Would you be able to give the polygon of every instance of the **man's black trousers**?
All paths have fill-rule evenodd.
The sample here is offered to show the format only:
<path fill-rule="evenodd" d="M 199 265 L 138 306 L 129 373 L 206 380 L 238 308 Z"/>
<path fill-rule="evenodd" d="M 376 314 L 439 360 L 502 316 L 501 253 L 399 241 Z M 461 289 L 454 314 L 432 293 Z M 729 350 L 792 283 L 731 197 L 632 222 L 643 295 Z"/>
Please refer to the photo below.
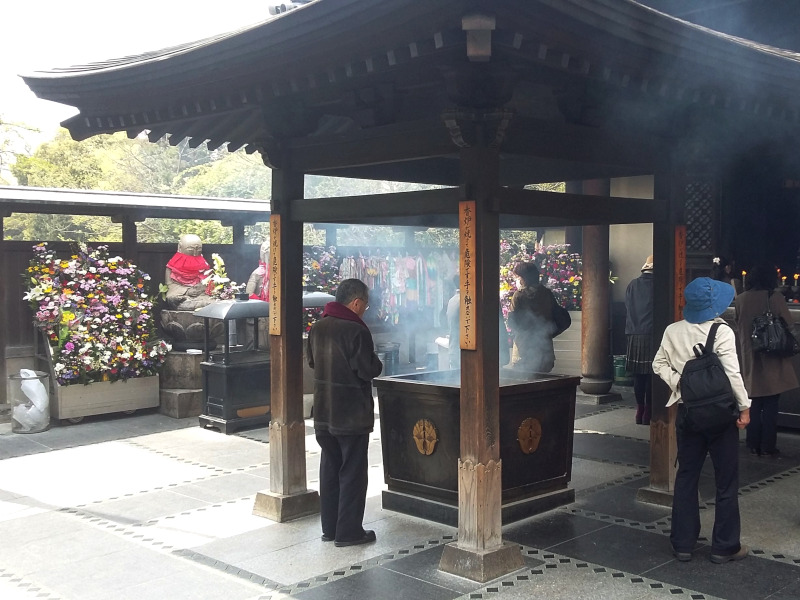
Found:
<path fill-rule="evenodd" d="M 369 434 L 353 435 L 333 435 L 323 430 L 316 430 L 316 438 L 321 448 L 320 477 L 321 522 L 323 535 L 339 541 L 352 541 L 360 539 L 364 536 L 363 521 L 368 481 L 368 456 Z"/>

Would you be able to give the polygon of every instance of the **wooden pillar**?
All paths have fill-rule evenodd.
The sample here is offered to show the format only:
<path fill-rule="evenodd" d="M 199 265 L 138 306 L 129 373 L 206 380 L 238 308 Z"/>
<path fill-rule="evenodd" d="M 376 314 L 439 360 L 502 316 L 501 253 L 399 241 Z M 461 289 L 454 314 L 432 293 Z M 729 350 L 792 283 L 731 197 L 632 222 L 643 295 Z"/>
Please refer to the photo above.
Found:
<path fill-rule="evenodd" d="M 232 230 L 233 245 L 231 265 L 226 269 L 230 277 L 235 281 L 246 281 L 250 274 L 247 268 L 244 249 L 245 243 L 245 225 L 243 221 L 235 219 L 230 222 Z"/>
<path fill-rule="evenodd" d="M 0 362 L 0 381 L 2 381 L 2 387 L 0 387 L 0 403 L 8 404 L 7 391 L 7 376 L 6 355 L 8 344 L 8 327 L 4 323 L 0 328 Z M 4 219 L 10 215 L 11 211 L 4 210 L 0 212 L 0 273 L 10 277 L 9 270 L 10 266 L 5 249 L 4 228 Z M 0 288 L 0 309 L 3 315 L 11 315 L 16 313 L 11 311 L 7 305 L 8 285 L 2 285 Z"/>
<path fill-rule="evenodd" d="M 583 228 L 580 226 L 565 226 L 565 243 L 570 244 L 570 252 L 575 253 L 583 254 Z M 565 183 L 565 193 L 582 194 L 583 192 L 583 183 L 580 181 L 569 181 Z"/>
<path fill-rule="evenodd" d="M 326 242 L 326 247 L 329 248 L 332 246 L 338 246 L 338 231 L 339 227 L 334 225 L 335 226 L 329 226 L 324 227 Z"/>
<path fill-rule="evenodd" d="M 270 478 L 270 491 L 257 493 L 253 513 L 281 522 L 319 512 L 319 492 L 307 490 L 306 480 L 305 427 L 303 414 L 302 371 L 302 223 L 292 221 L 289 209 L 291 199 L 303 197 L 303 174 L 285 170 L 274 170 L 272 177 L 272 215 L 270 220 L 271 266 L 270 295 L 271 299 L 270 330 L 271 374 L 271 420 L 269 428 Z"/>
<path fill-rule="evenodd" d="M 111 221 L 115 223 L 120 223 L 122 230 L 122 252 L 124 257 L 138 265 L 140 262 L 138 252 L 137 221 L 143 220 L 142 216 L 129 213 L 125 213 L 120 215 L 112 216 Z"/>
<path fill-rule="evenodd" d="M 520 568 L 524 565 L 518 546 L 503 543 L 501 529 L 502 466 L 499 454 L 499 342 L 497 332 L 497 316 L 499 308 L 499 216 L 493 199 L 498 185 L 499 162 L 497 150 L 481 146 L 462 148 L 460 157 L 464 184 L 464 199 L 460 206 L 461 356 L 460 423 L 460 457 L 458 461 L 458 541 L 444 548 L 439 568 L 443 571 L 478 581 L 487 581 Z"/>
<path fill-rule="evenodd" d="M 669 200 L 668 222 L 653 223 L 654 275 L 654 348 L 658 347 L 668 325 L 681 318 L 676 299 L 685 286 L 685 265 L 676 264 L 676 256 L 685 256 L 685 238 L 679 235 L 678 225 L 682 220 L 682 193 L 670 165 L 665 165 L 654 176 L 654 198 Z M 650 484 L 638 490 L 637 500 L 671 507 L 676 473 L 677 442 L 675 428 L 677 406 L 665 407 L 671 393 L 668 387 L 659 377 L 652 375 L 653 402 L 650 429 Z"/>
<path fill-rule="evenodd" d="M 582 314 L 581 391 L 587 394 L 596 395 L 608 394 L 613 382 L 610 343 L 609 233 L 609 225 L 592 225 L 583 227 L 583 279 Z M 608 196 L 610 192 L 610 180 L 592 180 L 583 182 L 583 193 L 587 195 Z"/>

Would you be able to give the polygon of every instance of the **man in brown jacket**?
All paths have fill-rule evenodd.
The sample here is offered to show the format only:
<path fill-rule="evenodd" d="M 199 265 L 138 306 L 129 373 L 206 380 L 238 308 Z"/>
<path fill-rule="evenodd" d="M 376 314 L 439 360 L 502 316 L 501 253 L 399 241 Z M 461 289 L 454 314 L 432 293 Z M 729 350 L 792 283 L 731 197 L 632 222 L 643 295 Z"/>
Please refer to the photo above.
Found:
<path fill-rule="evenodd" d="M 372 395 L 372 379 L 381 373 L 383 365 L 375 352 L 371 333 L 362 320 L 369 303 L 369 291 L 365 283 L 357 279 L 346 279 L 340 283 L 335 296 L 336 300 L 325 305 L 322 318 L 310 329 L 307 345 L 308 364 L 314 371 L 314 398 L 313 413 L 316 438 L 321 448 L 320 486 L 322 541 L 335 541 L 337 547 L 357 545 L 376 541 L 375 531 L 364 531 L 363 525 L 368 479 L 368 453 L 369 437 L 374 425 L 374 403 Z"/>

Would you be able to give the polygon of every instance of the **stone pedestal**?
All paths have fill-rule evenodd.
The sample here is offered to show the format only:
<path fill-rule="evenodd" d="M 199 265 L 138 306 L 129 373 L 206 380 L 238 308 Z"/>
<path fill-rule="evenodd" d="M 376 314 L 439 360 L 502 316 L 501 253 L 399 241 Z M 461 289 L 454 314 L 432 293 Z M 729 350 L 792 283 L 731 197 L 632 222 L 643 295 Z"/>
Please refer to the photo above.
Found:
<path fill-rule="evenodd" d="M 173 350 L 180 351 L 188 349 L 204 349 L 205 339 L 205 318 L 196 315 L 193 311 L 169 310 L 161 310 L 160 316 L 162 329 L 166 338 L 172 346 Z M 210 324 L 209 338 L 213 341 L 212 348 L 224 342 L 224 326 L 221 320 L 212 320 Z"/>
<path fill-rule="evenodd" d="M 182 388 L 191 389 L 202 389 L 203 383 L 202 372 L 199 364 L 203 361 L 203 354 L 189 354 L 185 352 L 173 350 L 167 354 L 161 373 L 161 389 L 178 389 Z"/>
<path fill-rule="evenodd" d="M 159 412 L 172 418 L 179 419 L 199 416 L 202 411 L 203 389 L 162 389 L 160 392 L 160 401 Z"/>
<path fill-rule="evenodd" d="M 173 350 L 167 354 L 161 374 L 160 384 L 160 413 L 175 418 L 198 417 L 202 413 L 203 380 L 200 365 L 203 359 L 203 354 L 190 354 L 186 352 Z"/>

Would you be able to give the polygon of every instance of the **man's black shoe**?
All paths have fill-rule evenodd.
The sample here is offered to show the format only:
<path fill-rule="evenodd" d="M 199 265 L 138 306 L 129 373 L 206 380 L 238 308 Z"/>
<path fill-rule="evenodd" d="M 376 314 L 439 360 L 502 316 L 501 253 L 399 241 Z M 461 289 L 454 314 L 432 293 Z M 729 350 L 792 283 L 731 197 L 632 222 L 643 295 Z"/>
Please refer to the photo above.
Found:
<path fill-rule="evenodd" d="M 711 554 L 710 557 L 711 562 L 717 564 L 722 564 L 733 561 L 738 561 L 746 558 L 749 552 L 749 548 L 745 545 L 741 545 L 740 550 L 732 555 L 719 555 Z"/>
<path fill-rule="evenodd" d="M 372 530 L 366 530 L 362 538 L 356 540 L 346 541 L 335 541 L 334 543 L 336 547 L 344 547 L 358 545 L 374 542 L 376 541 L 376 533 Z"/>
<path fill-rule="evenodd" d="M 335 538 L 327 535 L 326 534 L 322 534 L 321 539 L 322 542 L 330 542 L 334 541 Z"/>

